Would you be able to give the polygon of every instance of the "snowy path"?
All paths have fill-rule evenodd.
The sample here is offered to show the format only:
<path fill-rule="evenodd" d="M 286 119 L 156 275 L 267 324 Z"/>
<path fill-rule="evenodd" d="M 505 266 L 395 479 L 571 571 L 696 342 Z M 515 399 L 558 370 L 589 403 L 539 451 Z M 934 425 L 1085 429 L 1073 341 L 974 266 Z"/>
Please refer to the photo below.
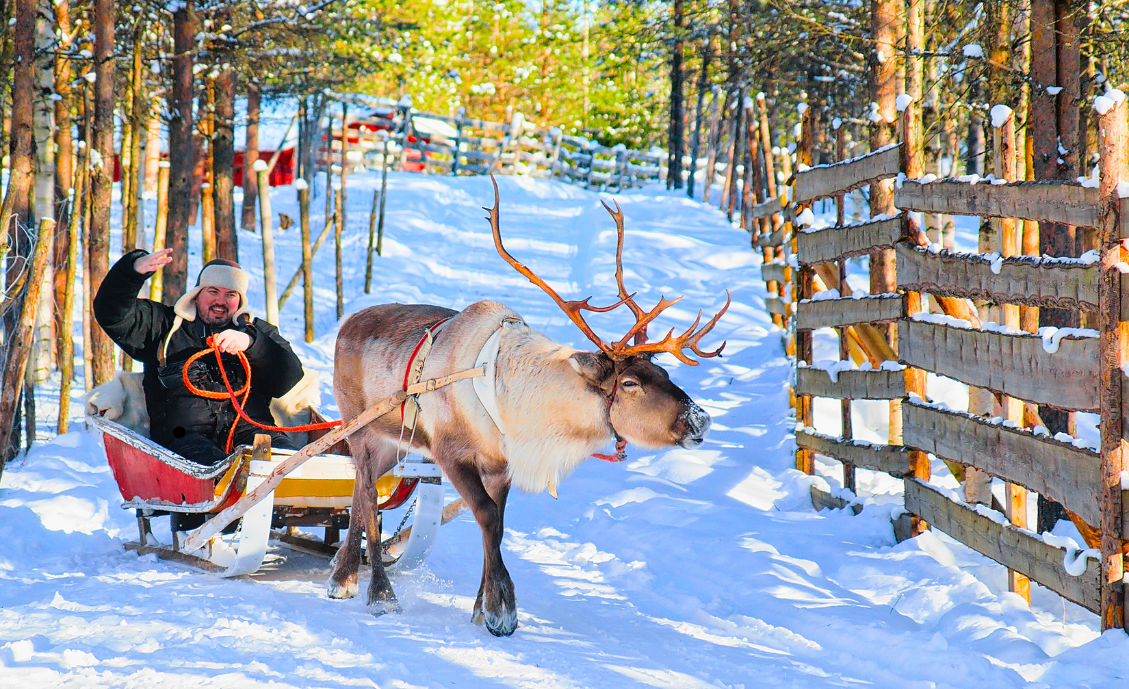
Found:
<path fill-rule="evenodd" d="M 787 391 L 789 367 L 764 308 L 759 262 L 746 237 L 709 208 L 650 190 L 617 197 L 626 217 L 626 281 L 642 303 L 685 294 L 665 322 L 685 329 L 699 307 L 712 314 L 731 288 L 735 303 L 715 333 L 729 342 L 725 357 L 691 368 L 663 355 L 673 378 L 714 415 L 713 432 L 700 449 L 650 452 L 631 447 L 626 465 L 589 461 L 559 487 L 560 496 L 513 494 L 503 552 L 517 589 L 521 626 L 512 638 L 496 639 L 469 621 L 482 560 L 478 528 L 467 515 L 444 527 L 424 570 L 392 577 L 405 613 L 373 619 L 360 600 L 332 601 L 323 597 L 325 562 L 303 557 L 251 579 L 230 581 L 122 551 L 137 530 L 91 437 L 77 431 L 43 445 L 4 471 L 0 504 L 0 687 L 339 687 L 581 687 L 848 686 L 909 687 L 1112 686 L 1125 681 L 1129 642 L 1120 631 L 1098 638 L 1096 617 L 1036 587 L 1033 611 L 1007 592 L 1003 569 L 937 533 L 895 546 L 889 516 L 900 495 L 882 495 L 858 515 L 812 511 L 807 478 L 794 471 Z M 504 301 L 552 338 L 584 348 L 585 340 L 545 295 L 511 270 L 495 253 L 481 206 L 490 204 L 489 180 L 392 174 L 384 257 L 376 259 L 379 295 L 360 295 L 373 174 L 350 177 L 346 278 L 349 312 L 383 301 L 428 302 L 459 308 L 483 298 Z M 594 194 L 555 183 L 502 177 L 502 228 L 509 250 L 569 297 L 606 303 L 614 292 L 614 225 Z M 317 256 L 317 341 L 296 346 L 307 363 L 323 374 L 323 405 L 332 415 L 333 281 L 332 246 Z M 277 238 L 282 287 L 300 258 L 296 228 Z M 301 298 L 297 293 L 282 312 L 284 334 L 301 341 Z M 630 316 L 624 311 L 589 319 L 599 334 L 625 332 Z M 254 235 L 240 233 L 243 264 L 255 267 L 259 246 Z M 297 218 L 293 189 L 276 191 L 274 208 Z M 898 482 L 873 476 L 859 481 L 865 491 L 896 492 Z M 252 286 L 252 304 L 261 312 L 262 282 Z M 312 225 L 321 228 L 318 196 Z"/>

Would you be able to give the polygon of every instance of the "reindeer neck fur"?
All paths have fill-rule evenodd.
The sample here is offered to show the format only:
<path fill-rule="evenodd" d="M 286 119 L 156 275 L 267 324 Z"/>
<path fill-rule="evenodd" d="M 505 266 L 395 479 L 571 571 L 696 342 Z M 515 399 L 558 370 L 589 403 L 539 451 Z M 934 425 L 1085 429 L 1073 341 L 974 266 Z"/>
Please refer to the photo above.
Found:
<path fill-rule="evenodd" d="M 503 333 L 497 365 L 498 377 L 496 385 L 499 409 L 506 427 L 502 447 L 513 483 L 528 492 L 541 492 L 548 484 L 557 485 L 588 457 L 611 441 L 615 435 L 609 420 L 609 405 L 603 395 L 578 375 L 567 359 L 578 350 L 556 343 L 530 327 L 521 324 L 508 326 Z"/>

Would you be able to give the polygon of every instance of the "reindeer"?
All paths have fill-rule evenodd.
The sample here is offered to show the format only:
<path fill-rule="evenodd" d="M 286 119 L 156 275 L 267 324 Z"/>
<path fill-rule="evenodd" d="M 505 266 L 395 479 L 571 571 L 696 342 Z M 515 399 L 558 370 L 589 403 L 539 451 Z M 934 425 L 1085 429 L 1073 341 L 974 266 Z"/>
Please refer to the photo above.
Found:
<path fill-rule="evenodd" d="M 421 397 L 414 430 L 407 432 L 398 414 L 385 415 L 347 439 L 357 467 L 351 529 L 335 560 L 326 591 L 332 599 L 356 596 L 362 531 L 367 529 L 372 575 L 366 604 L 375 615 L 400 609 L 382 563 L 376 506 L 376 479 L 394 467 L 400 454 L 414 451 L 437 463 L 474 515 L 483 535 L 484 568 L 471 620 L 498 636 L 510 636 L 518 626 L 514 586 L 501 556 L 504 511 L 511 484 L 531 493 L 547 489 L 556 497 L 556 485 L 591 455 L 615 439 L 619 460 L 628 441 L 646 447 L 697 447 L 703 442 L 712 420 L 651 358 L 663 351 L 690 365 L 698 365 L 684 350 L 703 358 L 719 356 L 725 344 L 710 353 L 699 350 L 699 339 L 712 330 L 731 302 L 700 329 L 701 311 L 691 328 L 676 336 L 673 329 L 659 342 L 647 342 L 647 327 L 661 313 L 681 299 L 665 300 L 645 312 L 623 286 L 623 213 L 604 204 L 617 226 L 616 276 L 620 301 L 608 307 L 591 307 L 589 300 L 567 301 L 504 248 L 501 237 L 498 187 L 495 181 L 490 221 L 497 251 L 515 269 L 547 293 L 598 348 L 596 352 L 579 351 L 553 341 L 524 323 L 514 311 L 499 303 L 481 300 L 458 312 L 438 306 L 389 304 L 371 307 L 349 317 L 341 327 L 335 346 L 334 394 L 345 422 L 403 385 L 413 354 L 430 330 L 435 340 L 419 374 L 425 379 L 469 369 L 486 360 L 489 372 L 482 390 L 466 380 Z M 583 312 L 606 312 L 625 304 L 636 317 L 636 323 L 620 340 L 607 345 L 584 321 Z"/>

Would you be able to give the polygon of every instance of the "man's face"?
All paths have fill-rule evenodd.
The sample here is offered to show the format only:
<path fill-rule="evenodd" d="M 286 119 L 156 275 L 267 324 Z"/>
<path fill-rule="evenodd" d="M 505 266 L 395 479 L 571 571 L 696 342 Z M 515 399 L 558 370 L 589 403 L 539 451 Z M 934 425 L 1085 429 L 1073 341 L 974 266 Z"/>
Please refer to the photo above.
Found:
<path fill-rule="evenodd" d="M 202 288 L 195 299 L 198 315 L 204 323 L 213 326 L 220 326 L 227 325 L 236 311 L 239 307 L 240 297 L 238 291 L 212 286 Z"/>

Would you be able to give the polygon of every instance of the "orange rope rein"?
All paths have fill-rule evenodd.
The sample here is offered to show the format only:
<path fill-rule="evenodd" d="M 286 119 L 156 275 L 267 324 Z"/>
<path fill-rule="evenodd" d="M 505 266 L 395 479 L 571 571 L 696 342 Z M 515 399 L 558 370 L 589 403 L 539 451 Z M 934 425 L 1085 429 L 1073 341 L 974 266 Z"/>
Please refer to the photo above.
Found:
<path fill-rule="evenodd" d="M 307 431 L 331 429 L 343 424 L 341 420 L 289 427 L 271 426 L 258 423 L 247 415 L 243 407 L 246 403 L 250 393 L 251 366 L 243 351 L 237 353 L 246 375 L 246 382 L 238 391 L 233 390 L 223 364 L 220 351 L 214 346 L 212 337 L 207 337 L 208 348 L 192 354 L 185 363 L 182 372 L 182 379 L 187 389 L 195 395 L 210 399 L 230 399 L 239 417 L 260 429 L 272 431 Z M 210 353 L 214 353 L 227 392 L 214 392 L 198 388 L 189 380 L 188 371 L 190 365 Z M 237 417 L 229 431 L 226 443 L 226 452 L 232 452 L 234 433 L 239 421 Z"/>

